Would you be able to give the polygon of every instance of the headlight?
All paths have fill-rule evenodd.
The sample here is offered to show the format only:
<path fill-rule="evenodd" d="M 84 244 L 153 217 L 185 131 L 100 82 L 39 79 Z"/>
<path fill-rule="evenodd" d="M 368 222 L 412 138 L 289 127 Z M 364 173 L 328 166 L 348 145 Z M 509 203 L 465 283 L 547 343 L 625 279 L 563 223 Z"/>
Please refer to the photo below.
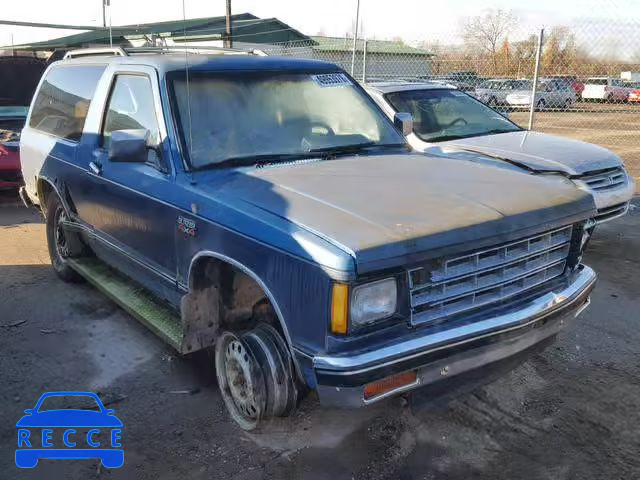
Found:
<path fill-rule="evenodd" d="M 350 317 L 353 327 L 363 326 L 388 317 L 395 313 L 397 304 L 397 286 L 395 278 L 390 278 L 358 286 L 353 289 L 350 305 Z"/>

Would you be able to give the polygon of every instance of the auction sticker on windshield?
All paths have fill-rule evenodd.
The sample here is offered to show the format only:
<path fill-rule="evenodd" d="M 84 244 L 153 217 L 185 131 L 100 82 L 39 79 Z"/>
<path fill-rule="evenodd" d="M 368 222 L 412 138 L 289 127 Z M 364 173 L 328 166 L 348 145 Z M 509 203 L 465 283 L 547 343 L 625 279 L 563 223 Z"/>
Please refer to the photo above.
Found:
<path fill-rule="evenodd" d="M 327 74 L 310 75 L 316 83 L 322 87 L 327 87 L 348 86 L 352 84 L 346 75 L 339 73 L 331 73 Z"/>
<path fill-rule="evenodd" d="M 33 409 L 25 409 L 25 415 L 17 423 L 17 448 L 15 452 L 15 464 L 21 468 L 34 468 L 40 459 L 100 459 L 105 468 L 120 468 L 124 462 L 124 455 L 121 443 L 122 422 L 114 415 L 114 410 L 105 408 L 96 393 L 76 391 L 45 392 L 40 398 Z"/>

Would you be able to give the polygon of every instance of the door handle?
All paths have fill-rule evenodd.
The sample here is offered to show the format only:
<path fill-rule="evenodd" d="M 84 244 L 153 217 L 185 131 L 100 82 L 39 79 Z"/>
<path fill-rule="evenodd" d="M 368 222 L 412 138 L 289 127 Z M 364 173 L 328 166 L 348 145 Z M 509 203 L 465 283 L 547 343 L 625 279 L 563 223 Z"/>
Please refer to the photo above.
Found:
<path fill-rule="evenodd" d="M 94 174 L 96 175 L 100 175 L 102 171 L 102 167 L 100 164 L 93 161 L 92 160 L 89 164 L 89 167 Z"/>

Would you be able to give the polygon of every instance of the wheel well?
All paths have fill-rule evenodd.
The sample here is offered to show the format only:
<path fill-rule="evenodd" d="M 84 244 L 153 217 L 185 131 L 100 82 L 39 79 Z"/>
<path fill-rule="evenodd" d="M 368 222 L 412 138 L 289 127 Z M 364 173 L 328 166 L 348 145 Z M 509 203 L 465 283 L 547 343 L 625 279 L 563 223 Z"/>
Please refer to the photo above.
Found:
<path fill-rule="evenodd" d="M 48 200 L 50 194 L 55 191 L 52 185 L 46 180 L 39 178 L 37 184 L 37 195 L 39 200 L 40 206 L 42 212 L 46 217 L 46 211 Z"/>
<path fill-rule="evenodd" d="M 196 260 L 191 269 L 189 277 L 189 293 L 183 297 L 181 308 L 182 323 L 186 333 L 207 330 L 209 334 L 200 336 L 199 348 L 208 347 L 205 343 L 215 341 L 221 329 L 236 331 L 248 329 L 260 322 L 268 323 L 275 327 L 286 341 L 282 328 L 275 309 L 266 293 L 256 280 L 239 268 L 223 260 L 212 257 L 203 257 Z"/>

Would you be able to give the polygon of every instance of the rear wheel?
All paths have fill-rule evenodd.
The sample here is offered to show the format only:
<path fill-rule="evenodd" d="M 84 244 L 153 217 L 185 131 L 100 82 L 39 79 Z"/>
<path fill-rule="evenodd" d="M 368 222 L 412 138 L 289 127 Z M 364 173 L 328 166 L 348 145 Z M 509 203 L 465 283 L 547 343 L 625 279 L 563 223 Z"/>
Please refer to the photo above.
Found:
<path fill-rule="evenodd" d="M 545 109 L 546 105 L 546 103 L 544 99 L 540 99 L 537 103 L 536 106 L 537 110 L 541 110 Z"/>
<path fill-rule="evenodd" d="M 84 248 L 82 241 L 77 233 L 71 232 L 64 228 L 64 222 L 69 220 L 68 216 L 60 200 L 56 194 L 52 193 L 49 197 L 46 210 L 46 231 L 48 247 L 51 263 L 57 275 L 63 280 L 69 282 L 76 282 L 81 280 L 81 277 L 73 270 L 69 264 L 68 259 L 74 257 L 82 255 Z"/>
<path fill-rule="evenodd" d="M 496 97 L 493 97 L 493 96 L 489 98 L 487 102 L 487 105 L 491 107 L 496 107 L 498 104 Z"/>

